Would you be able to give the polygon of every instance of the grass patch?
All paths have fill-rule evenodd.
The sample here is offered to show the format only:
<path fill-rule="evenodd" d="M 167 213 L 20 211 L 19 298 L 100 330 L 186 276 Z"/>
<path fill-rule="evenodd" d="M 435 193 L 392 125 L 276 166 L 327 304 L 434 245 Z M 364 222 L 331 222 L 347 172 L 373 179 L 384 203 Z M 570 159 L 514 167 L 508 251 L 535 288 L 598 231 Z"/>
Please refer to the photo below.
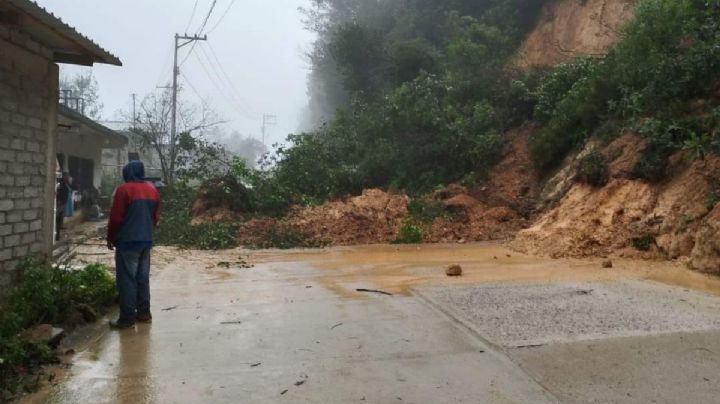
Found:
<path fill-rule="evenodd" d="M 397 236 L 390 244 L 421 244 L 423 240 L 423 231 L 421 227 L 414 224 L 410 222 L 406 222 L 401 228 Z"/>

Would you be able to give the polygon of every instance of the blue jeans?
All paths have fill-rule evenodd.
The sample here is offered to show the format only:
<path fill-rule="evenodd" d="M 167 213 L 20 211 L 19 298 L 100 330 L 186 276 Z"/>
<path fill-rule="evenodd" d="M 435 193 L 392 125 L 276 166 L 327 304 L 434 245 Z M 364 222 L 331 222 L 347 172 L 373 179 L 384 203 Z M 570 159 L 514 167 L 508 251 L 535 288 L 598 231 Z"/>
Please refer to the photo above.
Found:
<path fill-rule="evenodd" d="M 142 314 L 146 314 L 150 312 L 150 289 L 149 285 L 150 265 L 150 249 L 144 249 L 135 251 L 116 251 L 115 257 L 116 263 L 116 279 L 120 302 L 120 316 L 119 321 L 125 323 L 134 323 L 138 313 Z"/>

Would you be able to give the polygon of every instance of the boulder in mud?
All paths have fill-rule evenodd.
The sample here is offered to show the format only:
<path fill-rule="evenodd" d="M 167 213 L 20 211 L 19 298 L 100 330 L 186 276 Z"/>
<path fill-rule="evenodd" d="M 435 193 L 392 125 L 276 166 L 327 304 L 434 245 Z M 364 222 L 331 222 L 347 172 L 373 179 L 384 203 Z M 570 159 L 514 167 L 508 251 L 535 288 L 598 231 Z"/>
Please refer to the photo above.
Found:
<path fill-rule="evenodd" d="M 449 266 L 446 270 L 446 275 L 450 277 L 457 277 L 462 276 L 463 272 L 463 270 L 461 266 L 456 264 Z"/>

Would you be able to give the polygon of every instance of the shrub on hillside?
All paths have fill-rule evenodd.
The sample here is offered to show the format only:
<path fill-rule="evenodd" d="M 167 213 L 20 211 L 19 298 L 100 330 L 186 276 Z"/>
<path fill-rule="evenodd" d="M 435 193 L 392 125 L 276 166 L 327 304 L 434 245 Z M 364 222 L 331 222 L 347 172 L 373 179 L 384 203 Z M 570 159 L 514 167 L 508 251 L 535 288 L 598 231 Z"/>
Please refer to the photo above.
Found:
<path fill-rule="evenodd" d="M 423 233 L 422 228 L 410 222 L 406 222 L 401 228 L 397 236 L 390 244 L 418 244 L 422 243 L 423 239 Z"/>
<path fill-rule="evenodd" d="M 579 160 L 577 171 L 578 169 L 577 177 L 580 181 L 590 185 L 598 187 L 606 185 L 609 179 L 610 171 L 605 158 L 598 150 L 594 150 Z"/>
<path fill-rule="evenodd" d="M 669 150 L 678 150 L 693 132 L 674 130 L 670 137 L 666 129 L 686 113 L 683 109 L 689 100 L 708 96 L 713 89 L 708 83 L 716 83 L 720 78 L 720 30 L 717 23 L 720 13 L 715 3 L 690 0 L 643 0 L 639 4 L 634 18 L 623 31 L 621 40 L 602 61 L 591 63 L 580 60 L 570 67 L 562 65 L 554 69 L 535 93 L 537 101 L 536 118 L 547 121 L 546 127 L 530 141 L 531 154 L 537 166 L 543 170 L 553 167 L 567 153 L 596 131 L 597 127 L 610 120 L 621 119 L 631 128 L 641 124 L 650 117 L 662 123 L 663 129 L 643 133 L 656 147 L 650 150 L 636 171 L 639 177 L 649 178 L 663 175 L 664 162 Z"/>

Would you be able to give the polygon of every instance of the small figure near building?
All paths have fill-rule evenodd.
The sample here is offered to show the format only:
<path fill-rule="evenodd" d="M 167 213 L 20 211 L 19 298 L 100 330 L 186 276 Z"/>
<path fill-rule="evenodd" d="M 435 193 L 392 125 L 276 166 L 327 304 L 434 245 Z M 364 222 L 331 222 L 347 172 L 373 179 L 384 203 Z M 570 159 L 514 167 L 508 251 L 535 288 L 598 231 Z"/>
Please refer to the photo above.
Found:
<path fill-rule="evenodd" d="M 56 192 L 55 238 L 56 241 L 59 241 L 61 237 L 61 232 L 63 228 L 64 219 L 66 216 L 66 212 L 68 209 L 68 204 L 72 202 L 72 191 L 70 185 L 69 173 L 63 172 L 60 179 L 58 181 Z"/>

